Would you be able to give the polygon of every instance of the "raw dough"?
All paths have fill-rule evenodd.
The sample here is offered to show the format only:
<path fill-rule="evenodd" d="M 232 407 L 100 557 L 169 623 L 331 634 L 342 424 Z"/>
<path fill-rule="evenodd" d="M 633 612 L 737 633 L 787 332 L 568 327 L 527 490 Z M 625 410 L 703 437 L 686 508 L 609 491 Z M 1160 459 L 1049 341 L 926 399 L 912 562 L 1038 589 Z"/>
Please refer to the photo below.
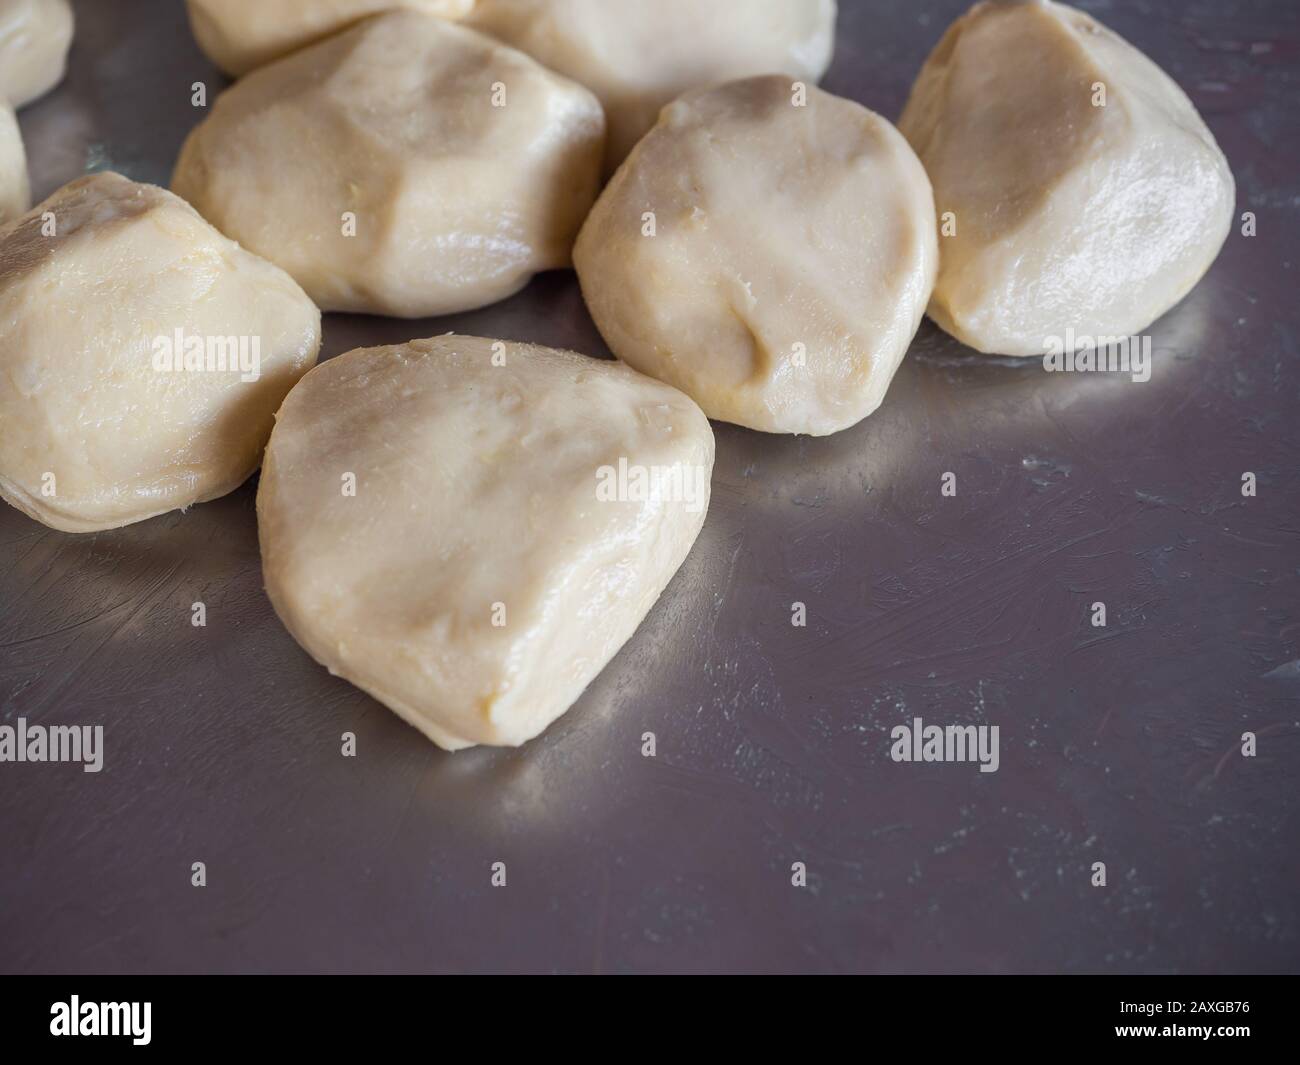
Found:
<path fill-rule="evenodd" d="M 469 22 L 536 57 L 541 63 L 593 89 L 605 107 L 610 127 L 606 171 L 611 172 L 655 122 L 662 107 L 686 91 L 734 79 L 779 72 L 814 83 L 827 71 L 833 49 L 836 15 L 836 0 L 480 0 Z"/>
<path fill-rule="evenodd" d="M 24 213 L 30 205 L 30 194 L 25 153 L 20 131 L 14 112 L 6 103 L 0 100 L 0 226 Z"/>
<path fill-rule="evenodd" d="M 933 285 L 938 253 L 930 182 L 905 140 L 886 120 L 850 101 L 807 87 L 806 106 L 797 106 L 789 77 L 767 76 L 691 93 L 666 107 L 656 128 L 637 146 L 594 207 L 575 248 L 575 261 L 588 307 L 612 351 L 631 365 L 687 391 L 711 417 L 771 432 L 830 434 L 856 423 L 877 408 L 919 324 Z"/>
<path fill-rule="evenodd" d="M 0 0 L 0 100 L 6 100 L 15 108 L 20 108 L 54 88 L 63 78 L 74 26 L 72 9 L 68 0 Z"/>
<path fill-rule="evenodd" d="M 266 589 L 283 622 L 314 659 L 375 696 L 443 748 L 523 744 L 564 713 L 640 624 L 689 551 L 704 521 L 715 444 L 706 418 L 686 396 L 614 362 L 528 345 L 449 335 L 402 345 L 357 350 L 320 365 L 302 380 L 279 411 L 261 477 L 258 514 Z M 661 493 L 638 497 L 635 471 L 677 470 L 678 486 L 661 478 Z M 602 483 L 626 461 L 625 493 L 602 497 Z"/>
<path fill-rule="evenodd" d="M 224 238 L 181 200 L 162 189 L 106 172 L 76 180 L 0 233 L 0 319 L 6 326 L 0 349 L 0 497 L 54 529 L 77 532 L 117 527 L 230 492 L 256 469 L 279 402 L 316 359 L 320 341 L 320 313 L 286 274 Z M 163 369 L 180 329 L 182 352 L 192 337 L 211 342 L 214 356 L 230 358 L 245 337 L 245 370 L 261 370 L 255 381 L 229 369 Z M 253 363 L 253 338 L 258 338 L 260 367 Z M 224 338 L 236 338 L 236 348 L 218 347 Z"/>
<path fill-rule="evenodd" d="M 1234 209 L 1234 182 L 1226 160 L 1184 92 L 1148 58 L 1088 15 L 1061 4 L 1033 0 L 1022 3 L 980 3 L 948 30 L 922 70 L 899 124 L 931 174 L 938 212 L 951 214 L 956 233 L 941 240 L 942 261 L 930 313 L 941 328 L 982 352 L 1032 357 L 1066 334 L 1123 337 L 1139 334 L 1183 297 L 1207 271 L 1227 236 Z"/>
<path fill-rule="evenodd" d="M 191 25 L 197 43 L 211 61 L 231 76 L 238 77 L 255 68 L 332 34 L 369 15 L 401 7 L 409 8 L 448 18 L 461 18 L 471 10 L 474 0 L 187 0 Z"/>
<path fill-rule="evenodd" d="M 468 310 L 506 298 L 522 288 L 536 271 L 569 266 L 573 240 L 597 192 L 605 122 L 598 102 L 588 91 L 484 35 L 418 12 L 384 14 L 254 72 L 217 98 L 212 114 L 188 137 L 177 165 L 172 187 L 229 236 L 288 270 L 323 309 L 419 317 Z"/>

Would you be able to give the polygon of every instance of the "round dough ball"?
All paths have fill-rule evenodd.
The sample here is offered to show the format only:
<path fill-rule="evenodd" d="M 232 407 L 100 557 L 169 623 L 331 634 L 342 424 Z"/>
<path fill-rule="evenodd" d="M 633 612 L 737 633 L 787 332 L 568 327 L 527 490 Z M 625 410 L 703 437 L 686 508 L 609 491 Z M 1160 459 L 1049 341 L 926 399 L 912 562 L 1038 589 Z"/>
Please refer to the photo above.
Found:
<path fill-rule="evenodd" d="M 853 425 L 877 408 L 919 324 L 933 285 L 939 255 L 930 182 L 904 139 L 886 120 L 854 103 L 809 87 L 802 106 L 789 78 L 770 75 L 691 93 L 665 108 L 657 126 L 636 148 L 601 196 L 579 237 L 574 256 L 586 303 L 611 350 L 632 366 L 687 391 L 711 417 L 766 431 L 826 435 Z"/>
<path fill-rule="evenodd" d="M 1098 338 L 1136 336 L 1189 292 L 1215 259 L 1231 226 L 1236 191 L 1228 163 L 1184 92 L 1147 57 L 1088 15 L 1061 4 L 1037 0 L 1021 3 L 981 3 L 951 26 L 922 69 L 899 124 L 930 173 L 938 211 L 951 216 L 956 233 L 944 237 L 939 275 L 929 313 L 944 330 L 978 351 L 1016 356 L 1038 356 L 1069 332 Z"/>
<path fill-rule="evenodd" d="M 318 662 L 370 693 L 444 748 L 523 744 L 566 711 L 639 625 L 688 553 L 705 519 L 715 446 L 707 419 L 687 397 L 620 364 L 535 346 L 450 335 L 394 346 L 354 350 L 308 373 L 281 408 L 266 456 L 258 497 L 259 529 L 267 594 L 290 632 Z"/>
<path fill-rule="evenodd" d="M 20 131 L 14 112 L 8 105 L 0 100 L 0 226 L 22 214 L 30 207 L 30 192 L 25 153 Z"/>
<path fill-rule="evenodd" d="M 320 314 L 290 277 L 224 238 L 185 203 L 163 189 L 103 173 L 75 180 L 0 233 L 0 320 L 5 323 L 4 345 L 0 345 L 0 497 L 56 530 L 80 532 L 117 527 L 226 494 L 255 471 L 278 404 L 315 360 L 320 344 Z"/>
<path fill-rule="evenodd" d="M 569 266 L 573 240 L 597 192 L 605 122 L 598 102 L 588 91 L 490 38 L 428 15 L 402 10 L 375 18 L 254 72 L 218 97 L 211 114 L 184 142 L 172 187 L 231 238 L 286 269 L 323 309 L 421 317 L 473 309 L 514 295 L 538 271 Z"/>
<path fill-rule="evenodd" d="M 65 73 L 67 55 L 74 31 L 74 18 L 69 0 L 0 0 L 0 100 L 6 100 L 15 108 L 20 108 L 48 92 L 61 81 Z"/>
<path fill-rule="evenodd" d="M 469 22 L 535 57 L 546 66 L 581 83 L 596 93 L 605 109 L 610 129 L 605 172 L 611 172 L 654 124 L 662 107 L 688 90 L 736 79 L 777 72 L 815 83 L 824 75 L 833 53 L 837 0 L 682 0 L 480 0 Z"/>
<path fill-rule="evenodd" d="M 472 9 L 475 0 L 187 0 L 191 26 L 199 47 L 214 64 L 233 77 L 238 77 L 255 68 L 332 34 L 367 16 L 396 8 L 408 8 L 447 18 L 462 18 Z"/>

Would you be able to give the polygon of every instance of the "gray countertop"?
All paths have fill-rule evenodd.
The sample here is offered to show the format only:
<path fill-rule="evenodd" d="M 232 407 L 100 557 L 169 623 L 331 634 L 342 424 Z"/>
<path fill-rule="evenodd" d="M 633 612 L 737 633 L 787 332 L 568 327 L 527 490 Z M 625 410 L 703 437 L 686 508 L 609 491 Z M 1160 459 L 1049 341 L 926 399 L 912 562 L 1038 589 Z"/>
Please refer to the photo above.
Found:
<path fill-rule="evenodd" d="M 0 723 L 103 724 L 106 765 L 95 775 L 71 765 L 0 764 L 0 969 L 11 971 L 481 970 L 1264 971 L 1300 969 L 1300 462 L 1297 253 L 1300 243 L 1300 6 L 1285 0 L 1081 4 L 1147 52 L 1188 91 L 1228 155 L 1258 236 L 1233 234 L 1207 278 L 1154 328 L 1153 379 L 1043 373 L 1040 363 L 978 357 L 925 323 L 880 412 L 829 439 L 774 438 L 719 424 L 714 503 L 696 549 L 642 628 L 566 717 L 526 748 L 443 754 L 369 697 L 315 665 L 280 625 L 262 592 L 252 482 L 224 499 L 113 532 L 64 536 L 0 505 Z M 85 170 L 106 167 L 164 185 L 194 113 L 190 83 L 224 84 L 192 44 L 179 0 L 82 0 L 68 81 L 21 114 L 38 198 Z M 825 86 L 896 119 L 919 65 L 962 1 L 841 0 L 840 44 Z M 497 307 L 425 323 L 328 315 L 324 354 L 454 330 L 606 354 L 570 273 L 554 273 Z M 892 762 L 889 729 L 910 720 L 999 725 L 1001 768 Z M 207 603 L 207 628 L 190 626 L 190 603 Z M 357 733 L 358 757 L 340 757 L 342 732 Z M 807 603 L 807 627 L 790 626 L 792 602 Z M 791 886 L 792 862 L 807 863 L 808 887 Z M 1107 627 L 1088 623 L 1094 601 L 1107 603 Z M 190 886 L 192 862 L 206 863 L 207 887 Z M 1245 730 L 1258 735 L 1256 758 L 1238 751 Z M 938 492 L 945 471 L 957 473 L 956 498 Z M 641 757 L 643 732 L 657 734 L 657 757 Z M 1106 862 L 1107 886 L 1090 886 L 1093 862 Z M 1258 496 L 1242 498 L 1245 471 L 1258 475 Z M 506 862 L 507 886 L 489 884 L 496 861 Z"/>

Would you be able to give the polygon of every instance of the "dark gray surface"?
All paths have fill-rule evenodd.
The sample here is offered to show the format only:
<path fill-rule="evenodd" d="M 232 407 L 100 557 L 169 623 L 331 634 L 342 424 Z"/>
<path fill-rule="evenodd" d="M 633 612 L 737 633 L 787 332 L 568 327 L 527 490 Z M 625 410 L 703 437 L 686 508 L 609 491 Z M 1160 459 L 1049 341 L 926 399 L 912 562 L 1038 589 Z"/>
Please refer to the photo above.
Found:
<path fill-rule="evenodd" d="M 252 482 L 227 498 L 123 530 L 86 536 L 60 535 L 0 506 L 0 719 L 105 725 L 106 767 L 95 776 L 68 765 L 0 764 L 0 968 L 7 970 L 839 970 L 1296 971 L 1300 957 L 1300 539 L 1296 249 L 1300 8 L 1292 2 L 1083 4 L 1146 51 L 1188 90 L 1234 165 L 1241 209 L 1258 213 L 1258 237 L 1233 236 L 1203 284 L 1152 329 L 1157 353 L 1152 381 L 1043 374 L 1040 364 L 975 357 L 926 323 L 878 415 L 829 440 L 770 438 L 719 424 L 714 504 L 693 555 L 638 634 L 563 720 L 523 750 L 442 754 L 380 705 L 312 663 L 278 623 L 261 589 Z M 194 114 L 189 83 L 217 77 L 191 44 L 179 1 L 82 1 L 69 81 L 21 115 L 39 197 L 90 167 L 164 183 Z M 963 2 L 842 2 L 839 51 L 825 86 L 896 118 L 920 62 Z M 428 324 L 327 316 L 325 352 L 455 330 L 605 353 L 570 274 L 551 274 L 505 305 Z M 1000 725 L 1002 769 L 892 763 L 887 731 L 916 714 L 928 722 Z M 1244 729 L 1259 733 L 1258 758 L 1236 753 Z M 1110 626 L 1090 628 L 1088 606 L 1105 600 Z M 342 731 L 358 733 L 360 757 L 339 756 Z M 790 886 L 791 862 L 809 864 L 808 889 Z M 208 628 L 190 627 L 190 603 L 207 602 Z M 808 628 L 790 627 L 792 601 L 808 603 Z M 1090 887 L 1090 864 L 1107 862 L 1109 887 Z M 489 886 L 490 863 L 507 862 L 508 887 Z M 1258 498 L 1241 498 L 1242 471 L 1259 475 Z M 641 758 L 640 735 L 658 734 L 658 758 Z M 194 860 L 207 862 L 208 887 L 189 886 Z M 958 497 L 940 498 L 939 477 L 956 472 Z"/>

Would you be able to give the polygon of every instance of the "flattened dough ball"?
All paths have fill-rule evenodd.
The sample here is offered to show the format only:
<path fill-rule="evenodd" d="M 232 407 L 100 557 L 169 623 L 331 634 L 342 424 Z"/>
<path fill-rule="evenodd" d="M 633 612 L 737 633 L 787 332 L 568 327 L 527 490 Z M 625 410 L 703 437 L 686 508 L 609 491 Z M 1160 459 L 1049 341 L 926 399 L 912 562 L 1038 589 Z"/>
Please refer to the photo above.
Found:
<path fill-rule="evenodd" d="M 316 358 L 320 342 L 320 314 L 290 277 L 224 238 L 181 200 L 162 189 L 105 172 L 73 181 L 0 233 L 0 455 L 0 497 L 55 530 L 82 532 L 117 527 L 228 493 L 255 471 L 278 404 Z"/>
<path fill-rule="evenodd" d="M 606 170 L 611 173 L 654 124 L 662 107 L 688 90 L 762 74 L 781 73 L 816 84 L 828 68 L 833 50 L 837 0 L 480 0 L 469 22 L 535 57 L 546 66 L 587 86 L 602 100 L 610 126 Z"/>
<path fill-rule="evenodd" d="M 19 127 L 13 110 L 4 102 L 0 100 L 0 226 L 24 213 L 30 207 L 30 193 L 25 152 Z"/>
<path fill-rule="evenodd" d="M 942 238 L 942 259 L 930 314 L 944 330 L 979 351 L 1017 356 L 1036 356 L 1068 330 L 1094 337 L 1137 335 L 1184 296 L 1206 272 L 1227 237 L 1234 209 L 1234 183 L 1226 159 L 1184 92 L 1147 57 L 1088 15 L 1059 3 L 1031 0 L 1019 3 L 980 3 L 950 27 L 922 69 L 899 124 L 930 173 L 938 211 L 952 216 L 955 233 Z"/>
<path fill-rule="evenodd" d="M 522 288 L 536 271 L 569 266 L 573 240 L 597 192 L 605 122 L 598 102 L 587 90 L 484 35 L 418 12 L 400 11 L 379 16 L 256 71 L 219 96 L 210 116 L 184 142 L 172 187 L 227 235 L 290 272 L 323 309 L 421 317 L 473 309 L 505 298 Z"/>
<path fill-rule="evenodd" d="M 469 13 L 475 0 L 187 0 L 191 26 L 197 43 L 210 60 L 228 74 L 236 77 L 338 31 L 367 16 L 396 8 L 408 8 L 447 18 L 458 19 Z"/>
<path fill-rule="evenodd" d="M 0 0 L 0 100 L 6 100 L 15 108 L 20 108 L 53 89 L 63 78 L 74 28 L 74 18 L 69 0 Z"/>
<path fill-rule="evenodd" d="M 320 366 L 305 377 L 279 411 L 260 482 L 258 516 L 266 588 L 277 612 L 295 638 L 317 661 L 373 695 L 445 749 L 525 743 L 566 711 L 639 625 L 690 550 L 705 518 L 714 453 L 713 434 L 702 412 L 684 395 L 619 364 L 541 347 L 451 335 L 395 346 L 355 350 Z"/>
<path fill-rule="evenodd" d="M 622 360 L 691 394 L 709 416 L 765 431 L 825 435 L 849 427 L 877 409 L 925 311 L 937 265 L 937 235 L 929 181 L 905 140 L 886 120 L 858 105 L 809 87 L 802 107 L 789 79 L 772 75 L 690 93 L 665 108 L 657 127 L 633 150 L 592 211 L 575 248 L 575 261 L 587 305 L 608 345 Z"/>

